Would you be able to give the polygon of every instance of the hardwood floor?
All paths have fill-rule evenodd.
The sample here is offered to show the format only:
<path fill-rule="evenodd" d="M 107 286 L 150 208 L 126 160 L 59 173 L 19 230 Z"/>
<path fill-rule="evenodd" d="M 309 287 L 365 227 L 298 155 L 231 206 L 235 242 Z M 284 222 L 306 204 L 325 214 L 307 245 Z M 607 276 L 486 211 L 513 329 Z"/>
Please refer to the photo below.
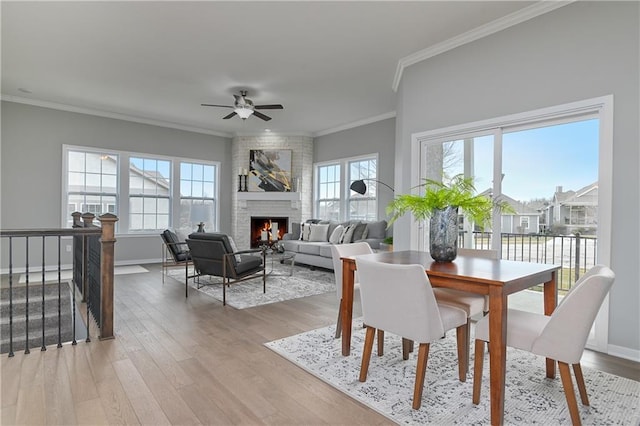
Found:
<path fill-rule="evenodd" d="M 337 301 L 332 293 L 238 311 L 196 291 L 191 291 L 188 299 L 184 299 L 184 286 L 168 276 L 163 286 L 159 265 L 145 265 L 150 273 L 115 276 L 116 309 L 115 339 L 99 341 L 93 329 L 91 343 L 79 342 L 77 346 L 50 347 L 44 353 L 36 350 L 25 356 L 21 351 L 12 358 L 1 355 L 1 424 L 92 424 L 181 424 L 390 424 L 386 418 L 346 396 L 263 346 L 265 342 L 334 323 L 337 315 Z M 583 358 L 583 365 L 640 380 L 640 364 L 588 351 Z M 360 315 L 359 307 L 355 307 L 355 314 Z"/>

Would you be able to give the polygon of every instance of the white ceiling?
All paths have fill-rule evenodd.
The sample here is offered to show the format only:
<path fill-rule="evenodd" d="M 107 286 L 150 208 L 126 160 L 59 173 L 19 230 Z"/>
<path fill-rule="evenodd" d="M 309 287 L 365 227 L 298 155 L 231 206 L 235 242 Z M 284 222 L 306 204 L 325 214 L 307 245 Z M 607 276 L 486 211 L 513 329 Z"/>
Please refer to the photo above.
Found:
<path fill-rule="evenodd" d="M 268 128 L 278 133 L 317 135 L 355 123 L 393 115 L 397 101 L 392 87 L 399 61 L 416 52 L 432 47 L 531 5 L 526 1 L 326 2 L 247 2 L 243 1 L 227 2 L 14 2 L 2 1 L 2 97 L 6 99 L 42 105 L 62 104 L 73 110 L 89 109 L 113 116 L 123 115 L 143 120 L 154 120 L 218 134 L 253 134 Z M 269 123 L 256 118 L 221 120 L 231 110 L 201 107 L 201 103 L 232 105 L 233 95 L 246 88 L 255 104 L 282 103 L 285 110 L 262 111 L 273 118 Z"/>

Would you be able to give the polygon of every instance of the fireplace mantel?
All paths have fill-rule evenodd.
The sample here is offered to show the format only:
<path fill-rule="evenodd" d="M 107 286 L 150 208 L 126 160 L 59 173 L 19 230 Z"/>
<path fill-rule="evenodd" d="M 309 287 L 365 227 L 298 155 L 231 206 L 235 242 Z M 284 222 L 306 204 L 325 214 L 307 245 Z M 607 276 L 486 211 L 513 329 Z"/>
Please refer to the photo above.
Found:
<path fill-rule="evenodd" d="M 269 201 L 301 201 L 301 192 L 237 192 L 237 200 L 246 200 Z"/>

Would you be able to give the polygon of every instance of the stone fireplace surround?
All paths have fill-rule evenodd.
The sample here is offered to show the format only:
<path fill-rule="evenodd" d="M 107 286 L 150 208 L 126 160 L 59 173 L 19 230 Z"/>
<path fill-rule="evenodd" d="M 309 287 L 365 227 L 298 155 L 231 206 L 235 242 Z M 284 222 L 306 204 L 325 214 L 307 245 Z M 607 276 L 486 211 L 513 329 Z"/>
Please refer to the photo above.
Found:
<path fill-rule="evenodd" d="M 249 169 L 249 152 L 253 149 L 292 149 L 292 178 L 299 178 L 299 192 L 238 192 L 238 176 L 234 176 L 232 183 L 232 229 L 231 233 L 240 251 L 251 247 L 251 217 L 286 217 L 290 228 L 293 222 L 301 222 L 312 217 L 313 144 L 313 138 L 305 136 L 285 136 L 274 134 L 267 134 L 258 136 L 237 136 L 232 139 L 232 171 L 236 171 L 241 168 Z"/>

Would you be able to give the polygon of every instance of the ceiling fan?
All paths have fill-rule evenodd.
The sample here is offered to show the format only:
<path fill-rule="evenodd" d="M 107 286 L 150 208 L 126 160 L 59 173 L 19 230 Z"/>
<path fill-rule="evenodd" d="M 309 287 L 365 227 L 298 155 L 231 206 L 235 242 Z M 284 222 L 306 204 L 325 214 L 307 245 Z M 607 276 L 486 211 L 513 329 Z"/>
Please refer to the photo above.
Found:
<path fill-rule="evenodd" d="M 261 105 L 254 105 L 250 99 L 246 98 L 247 91 L 240 91 L 240 95 L 234 95 L 235 101 L 233 106 L 227 105 L 201 104 L 201 106 L 219 107 L 226 108 L 231 108 L 235 110 L 222 119 L 229 119 L 237 115 L 244 120 L 253 115 L 265 121 L 271 120 L 272 118 L 256 110 L 279 109 L 283 109 L 283 106 L 279 104 Z"/>

